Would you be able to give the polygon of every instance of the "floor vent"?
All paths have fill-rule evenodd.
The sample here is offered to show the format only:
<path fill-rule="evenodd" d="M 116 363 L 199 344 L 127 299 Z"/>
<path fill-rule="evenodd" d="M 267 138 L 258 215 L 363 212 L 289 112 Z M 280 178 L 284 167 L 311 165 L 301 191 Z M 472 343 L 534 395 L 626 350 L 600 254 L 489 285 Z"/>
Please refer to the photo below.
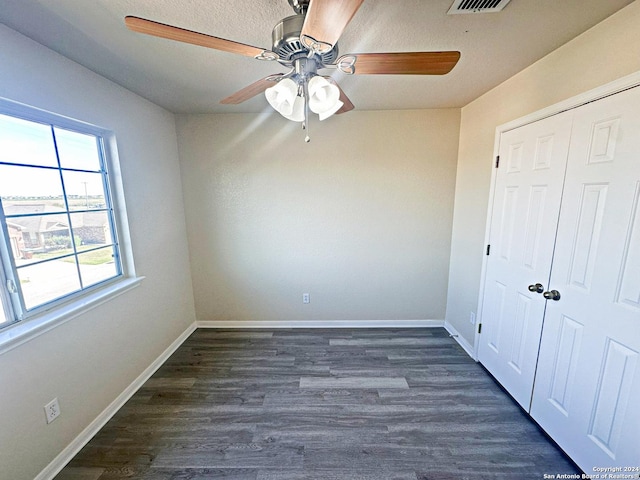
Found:
<path fill-rule="evenodd" d="M 484 13 L 492 13 L 501 11 L 511 0 L 455 0 L 448 12 L 448 14 L 461 14 Z"/>

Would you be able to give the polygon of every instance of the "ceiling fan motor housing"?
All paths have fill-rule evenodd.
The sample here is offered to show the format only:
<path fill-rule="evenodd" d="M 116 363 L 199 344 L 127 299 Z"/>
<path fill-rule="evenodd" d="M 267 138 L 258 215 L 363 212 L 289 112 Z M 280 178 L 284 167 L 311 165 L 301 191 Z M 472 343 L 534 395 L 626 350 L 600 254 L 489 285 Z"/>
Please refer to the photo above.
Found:
<path fill-rule="evenodd" d="M 291 61 L 302 54 L 306 56 L 309 51 L 300 41 L 300 35 L 303 27 L 305 15 L 294 15 L 285 18 L 276 25 L 273 30 L 272 35 L 273 46 L 272 51 L 276 53 L 280 58 L 287 61 Z M 338 56 L 338 47 L 336 43 L 332 49 L 324 53 L 316 53 L 317 61 L 322 62 L 322 65 L 334 64 Z"/>
<path fill-rule="evenodd" d="M 288 0 L 290 5 L 294 10 L 296 14 L 301 15 L 305 15 L 308 10 L 310 0 Z"/>

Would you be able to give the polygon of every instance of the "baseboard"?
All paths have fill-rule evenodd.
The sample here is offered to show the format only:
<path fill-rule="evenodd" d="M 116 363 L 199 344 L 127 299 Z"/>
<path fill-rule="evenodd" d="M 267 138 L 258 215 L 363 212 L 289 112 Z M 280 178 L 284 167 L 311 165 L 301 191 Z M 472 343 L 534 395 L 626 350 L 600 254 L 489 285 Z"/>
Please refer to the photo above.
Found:
<path fill-rule="evenodd" d="M 195 323 L 190 326 L 148 367 L 108 406 L 53 460 L 36 476 L 34 480 L 52 480 L 66 465 L 98 432 L 137 391 L 175 351 L 196 329 Z"/>
<path fill-rule="evenodd" d="M 444 327 L 456 341 L 466 352 L 471 358 L 477 361 L 477 359 L 474 351 L 474 347 L 462 337 L 459 333 L 449 322 L 445 322 Z"/>
<path fill-rule="evenodd" d="M 240 329 L 249 328 L 253 329 L 262 328 L 271 328 L 275 329 L 280 328 L 431 328 L 444 326 L 444 320 L 425 320 L 318 320 L 306 321 L 302 320 L 262 321 L 258 320 L 242 321 L 218 321 L 214 320 L 208 321 L 196 321 L 197 328 L 229 328 Z"/>

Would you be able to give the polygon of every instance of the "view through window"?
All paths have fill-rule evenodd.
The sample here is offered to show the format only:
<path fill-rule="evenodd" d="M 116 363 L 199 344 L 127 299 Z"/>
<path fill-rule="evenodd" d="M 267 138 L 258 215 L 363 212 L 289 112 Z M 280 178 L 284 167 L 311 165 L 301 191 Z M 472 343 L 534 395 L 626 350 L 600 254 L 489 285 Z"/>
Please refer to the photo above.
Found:
<path fill-rule="evenodd" d="M 14 318 L 4 323 L 0 322 L 0 327 L 12 321 L 21 319 L 51 303 L 78 293 L 122 275 L 102 137 L 91 132 L 80 124 L 77 129 L 62 128 L 54 123 L 41 123 L 0 114 L 0 218 L 2 222 L 2 262 L 6 279 L 5 294 L 10 300 Z"/>

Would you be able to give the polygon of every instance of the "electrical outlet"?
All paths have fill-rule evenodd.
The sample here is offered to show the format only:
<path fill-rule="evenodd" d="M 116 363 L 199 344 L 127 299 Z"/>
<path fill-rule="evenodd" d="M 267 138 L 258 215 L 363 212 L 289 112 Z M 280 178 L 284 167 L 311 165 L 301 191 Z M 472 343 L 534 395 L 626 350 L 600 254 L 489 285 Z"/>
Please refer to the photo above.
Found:
<path fill-rule="evenodd" d="M 303 303 L 305 304 L 309 304 L 310 302 L 310 294 L 308 293 L 303 293 Z"/>
<path fill-rule="evenodd" d="M 470 312 L 470 315 L 469 320 L 471 324 L 475 326 L 476 322 L 476 316 L 475 312 Z"/>
<path fill-rule="evenodd" d="M 59 399 L 55 398 L 50 402 L 44 406 L 47 424 L 51 423 L 54 420 L 61 414 L 58 400 Z"/>

